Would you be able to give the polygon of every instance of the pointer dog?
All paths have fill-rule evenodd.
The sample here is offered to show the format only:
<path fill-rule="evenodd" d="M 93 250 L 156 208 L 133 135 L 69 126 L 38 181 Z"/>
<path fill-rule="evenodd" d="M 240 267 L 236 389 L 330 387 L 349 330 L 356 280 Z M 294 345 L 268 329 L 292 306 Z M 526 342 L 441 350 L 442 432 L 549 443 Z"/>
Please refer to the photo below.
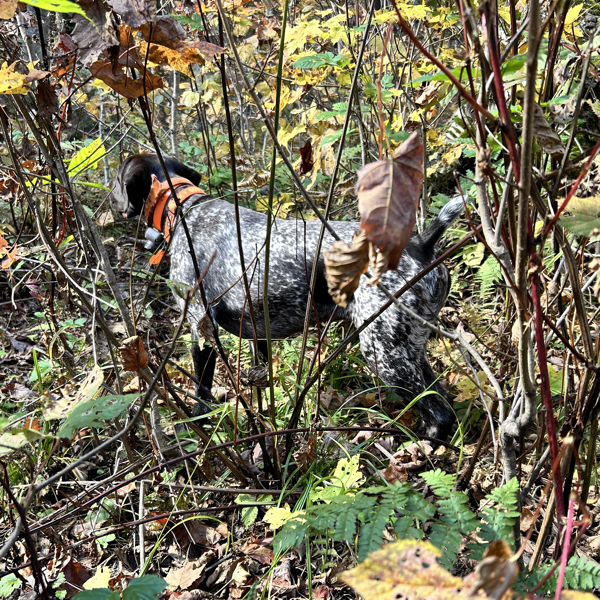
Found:
<path fill-rule="evenodd" d="M 173 158 L 165 157 L 166 166 L 177 192 L 193 244 L 200 273 L 205 273 L 203 284 L 210 315 L 214 323 L 231 333 L 252 339 L 252 326 L 241 270 L 233 205 L 227 201 L 205 195 L 198 187 L 200 174 Z M 447 439 L 455 419 L 449 396 L 438 382 L 425 353 L 431 331 L 393 305 L 360 334 L 361 352 L 375 373 L 407 402 L 429 390 L 416 404 L 422 419 L 420 430 L 425 436 Z M 268 299 L 272 338 L 279 339 L 300 334 L 303 329 L 314 255 L 321 226 L 319 221 L 288 220 L 276 219 L 272 228 Z M 120 166 L 112 184 L 112 208 L 130 218 L 144 212 L 148 225 L 162 232 L 166 240 L 170 237 L 170 278 L 194 288 L 197 280 L 185 232 L 175 219 L 175 205 L 156 154 L 139 154 L 128 157 Z M 383 275 L 382 282 L 394 293 L 433 261 L 436 243 L 463 209 L 462 198 L 450 201 L 422 234 L 411 237 L 396 270 Z M 262 304 L 266 215 L 240 207 L 240 218 L 244 256 L 256 320 L 257 338 L 266 338 Z M 400 297 L 405 305 L 430 323 L 435 323 L 449 292 L 450 280 L 447 268 L 440 264 Z M 335 320 L 351 320 L 357 327 L 388 300 L 377 287 L 366 285 L 364 276 L 347 309 L 337 308 Z M 319 261 L 313 305 L 321 323 L 327 322 L 336 307 L 328 292 L 322 254 Z M 214 369 L 214 354 L 210 348 L 202 349 L 195 343 L 192 350 L 197 378 L 210 391 Z M 197 340 L 197 324 L 206 312 L 201 302 L 188 306 L 192 338 Z M 333 229 L 348 243 L 358 227 L 357 222 L 330 222 Z M 326 231 L 323 246 L 329 248 L 334 240 Z M 152 175 L 156 180 L 151 194 Z M 182 308 L 183 299 L 175 298 Z"/>

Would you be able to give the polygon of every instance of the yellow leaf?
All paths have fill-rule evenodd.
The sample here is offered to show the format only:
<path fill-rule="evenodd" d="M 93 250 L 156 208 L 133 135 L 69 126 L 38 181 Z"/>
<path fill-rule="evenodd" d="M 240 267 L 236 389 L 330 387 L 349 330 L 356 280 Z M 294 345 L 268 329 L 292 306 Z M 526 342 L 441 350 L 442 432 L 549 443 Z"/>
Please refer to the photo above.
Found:
<path fill-rule="evenodd" d="M 341 579 L 367 600 L 391 600 L 397 598 L 409 598 L 413 600 L 433 599 L 438 600 L 466 600 L 467 592 L 461 593 L 464 581 L 452 575 L 438 564 L 436 560 L 442 553 L 429 542 L 411 541 L 406 540 L 390 544 L 371 554 L 358 566 L 341 574 Z M 479 598 L 484 594 L 473 596 Z"/>
<path fill-rule="evenodd" d="M 502 19 L 505 23 L 510 24 L 510 11 L 508 7 L 506 6 L 499 6 L 498 9 L 498 14 Z"/>
<path fill-rule="evenodd" d="M 590 593 L 583 592 L 571 590 L 563 590 L 560 595 L 560 600 L 597 600 L 597 598 L 594 594 Z"/>
<path fill-rule="evenodd" d="M 395 23 L 397 19 L 395 11 L 391 10 L 383 10 L 376 15 L 373 19 L 373 23 L 378 24 L 382 24 L 391 22 Z"/>
<path fill-rule="evenodd" d="M 95 574 L 83 584 L 84 589 L 89 590 L 109 587 L 109 581 L 111 576 L 110 569 L 105 566 L 99 566 L 97 569 Z"/>
<path fill-rule="evenodd" d="M 279 143 L 283 146 L 287 144 L 291 140 L 298 135 L 306 131 L 306 127 L 303 125 L 298 125 L 290 130 L 280 129 L 278 135 L 278 139 Z"/>
<path fill-rule="evenodd" d="M 263 518 L 263 522 L 267 523 L 273 531 L 283 526 L 289 520 L 301 514 L 301 512 L 292 512 L 288 504 L 283 507 L 272 507 L 268 510 Z"/>
<path fill-rule="evenodd" d="M 564 26 L 565 30 L 577 20 L 580 14 L 584 4 L 580 4 L 572 7 L 569 9 L 565 18 Z"/>
<path fill-rule="evenodd" d="M 0 94 L 28 94 L 31 82 L 44 78 L 49 73 L 46 71 L 40 71 L 34 68 L 32 64 L 28 65 L 29 71 L 26 75 L 16 71 L 17 63 L 16 62 L 9 66 L 5 61 L 0 69 Z"/>
<path fill-rule="evenodd" d="M 448 166 L 455 162 L 455 161 L 459 159 L 462 153 L 462 145 L 458 145 L 451 148 L 442 154 L 442 158 L 443 162 Z"/>
<path fill-rule="evenodd" d="M 407 20 L 411 20 L 415 19 L 420 20 L 425 19 L 432 10 L 424 4 L 418 5 L 402 4 L 398 4 L 398 8 L 399 8 L 402 14 Z"/>
<path fill-rule="evenodd" d="M 110 92 L 111 90 L 110 86 L 109 86 L 104 82 L 101 80 L 97 78 L 95 78 L 92 82 L 92 86 L 96 87 L 104 92 Z"/>
<path fill-rule="evenodd" d="M 179 98 L 179 104 L 188 108 L 192 108 L 197 105 L 200 99 L 200 94 L 191 90 L 185 90 Z"/>
<path fill-rule="evenodd" d="M 105 156 L 106 150 L 102 142 L 101 138 L 97 138 L 77 152 L 69 162 L 68 172 L 71 177 L 87 169 L 96 169 L 99 161 L 101 159 Z"/>
<path fill-rule="evenodd" d="M 443 139 L 439 131 L 435 129 L 429 129 L 426 134 L 427 144 L 432 148 L 436 148 L 443 145 Z"/>
<path fill-rule="evenodd" d="M 277 218 L 286 218 L 295 205 L 291 200 L 291 194 L 281 194 L 278 198 L 274 198 L 273 203 L 273 215 Z M 258 197 L 255 204 L 257 210 L 261 212 L 268 212 L 268 197 Z"/>

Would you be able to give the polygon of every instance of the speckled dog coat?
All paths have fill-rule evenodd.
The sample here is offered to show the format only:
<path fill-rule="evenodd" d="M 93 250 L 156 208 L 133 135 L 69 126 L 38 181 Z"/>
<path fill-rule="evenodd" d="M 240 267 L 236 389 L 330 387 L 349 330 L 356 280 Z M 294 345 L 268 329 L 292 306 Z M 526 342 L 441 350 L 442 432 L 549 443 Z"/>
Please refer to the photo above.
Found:
<path fill-rule="evenodd" d="M 426 355 L 426 347 L 431 331 L 393 305 L 360 334 L 361 351 L 374 373 L 404 399 L 409 401 L 429 390 L 416 404 L 422 419 L 420 432 L 434 438 L 447 439 L 455 419 L 450 398 L 437 380 Z M 200 273 L 206 272 L 203 284 L 213 322 L 232 334 L 252 338 L 252 327 L 241 270 L 233 205 L 225 200 L 201 195 L 190 197 L 184 206 L 185 219 L 193 242 Z M 277 339 L 297 335 L 303 331 L 313 260 L 321 225 L 319 221 L 288 220 L 276 219 L 272 229 L 268 300 L 272 337 Z M 394 293 L 433 261 L 436 243 L 463 209 L 462 198 L 456 198 L 447 204 L 424 232 L 412 237 L 401 258 L 397 270 L 386 273 L 381 281 Z M 122 163 L 112 183 L 114 209 L 130 217 L 140 214 L 149 193 L 152 173 L 162 182 L 166 179 L 155 154 L 131 156 Z M 255 314 L 258 339 L 266 336 L 262 309 L 264 253 L 266 232 L 266 215 L 240 207 L 240 218 L 244 256 Z M 400 297 L 407 307 L 431 323 L 435 323 L 449 292 L 450 279 L 447 268 L 440 264 Z M 358 326 L 388 300 L 377 287 L 367 285 L 365 276 L 347 309 L 338 308 L 333 318 L 350 320 Z M 175 226 L 170 247 L 170 279 L 194 287 L 197 279 L 183 227 Z M 323 324 L 329 320 L 335 308 L 324 275 L 324 260 L 320 255 L 314 300 L 318 320 Z M 186 177 L 194 186 L 200 183 L 200 174 L 174 159 L 166 157 L 166 165 L 171 177 Z M 333 228 L 344 241 L 350 242 L 359 224 L 352 222 L 330 222 Z M 192 336 L 196 336 L 197 324 L 205 312 L 202 303 L 196 302 L 188 307 Z M 329 248 L 335 240 L 326 232 L 322 248 Z M 212 372 L 201 380 L 210 389 Z M 195 364 L 202 353 L 207 354 L 196 347 Z M 182 298 L 176 300 L 183 307 Z"/>

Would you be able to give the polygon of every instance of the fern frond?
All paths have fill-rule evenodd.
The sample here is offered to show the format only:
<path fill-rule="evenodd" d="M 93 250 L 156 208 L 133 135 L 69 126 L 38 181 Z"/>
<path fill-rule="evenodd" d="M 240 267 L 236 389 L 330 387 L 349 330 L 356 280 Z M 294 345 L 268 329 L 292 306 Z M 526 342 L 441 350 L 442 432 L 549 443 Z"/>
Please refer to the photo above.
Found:
<path fill-rule="evenodd" d="M 358 558 L 360 563 L 366 558 L 368 554 L 380 548 L 383 541 L 383 532 L 388 522 L 394 511 L 389 505 L 385 504 L 376 507 L 369 513 L 361 530 L 358 543 Z"/>
<path fill-rule="evenodd" d="M 273 543 L 273 549 L 276 554 L 284 553 L 291 548 L 298 546 L 302 541 L 309 527 L 309 523 L 306 519 L 297 517 L 286 522 L 282 528 L 275 537 Z"/>
<path fill-rule="evenodd" d="M 441 521 L 453 527 L 464 534 L 471 533 L 477 527 L 478 523 L 474 514 L 468 506 L 468 498 L 465 493 L 455 491 L 451 493 L 449 498 L 439 500 L 438 507 Z"/>
<path fill-rule="evenodd" d="M 475 274 L 475 277 L 480 286 L 479 295 L 482 298 L 486 296 L 498 281 L 502 280 L 502 273 L 500 265 L 494 256 L 489 256 L 483 263 Z"/>
<path fill-rule="evenodd" d="M 429 538 L 430 542 L 442 551 L 442 556 L 438 559 L 442 565 L 451 570 L 456 559 L 462 540 L 461 534 L 456 527 L 442 522 L 437 522 L 432 525 L 432 529 Z"/>
<path fill-rule="evenodd" d="M 451 474 L 445 473 L 440 469 L 435 470 L 426 472 L 421 475 L 421 476 L 432 489 L 437 496 L 443 498 L 449 498 L 453 491 L 455 483 L 455 477 Z"/>
<path fill-rule="evenodd" d="M 481 526 L 480 537 L 489 542 L 499 539 L 511 540 L 513 536 L 513 528 L 517 518 L 520 516 L 517 499 L 518 485 L 516 478 L 514 478 L 501 487 L 494 489 L 487 495 L 487 499 L 492 501 L 493 505 L 487 505 L 482 509 L 481 513 L 483 520 Z"/>
<path fill-rule="evenodd" d="M 584 557 L 572 556 L 565 569 L 564 588 L 575 590 L 582 592 L 591 592 L 600 588 L 600 565 L 593 561 Z M 532 572 L 523 574 L 515 587 L 519 591 L 525 591 L 531 589 L 541 581 L 552 567 L 550 564 L 544 564 L 537 568 Z M 558 569 L 544 584 L 537 592 L 538 596 L 554 593 L 556 589 L 558 574 Z"/>
<path fill-rule="evenodd" d="M 399 540 L 410 539 L 422 539 L 424 532 L 420 529 L 413 527 L 414 517 L 404 516 L 397 519 L 394 526 L 394 531 L 398 537 Z"/>

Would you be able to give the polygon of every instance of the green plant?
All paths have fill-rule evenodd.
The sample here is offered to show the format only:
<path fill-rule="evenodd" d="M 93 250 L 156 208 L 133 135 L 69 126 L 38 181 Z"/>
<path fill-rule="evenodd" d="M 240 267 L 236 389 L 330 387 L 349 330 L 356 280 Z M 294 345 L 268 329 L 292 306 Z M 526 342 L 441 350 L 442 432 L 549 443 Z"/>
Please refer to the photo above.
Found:
<path fill-rule="evenodd" d="M 494 256 L 488 256 L 479 269 L 475 274 L 475 278 L 479 283 L 480 287 L 479 294 L 481 298 L 485 298 L 489 292 L 493 289 L 495 283 L 502 279 L 502 274 L 500 265 Z"/>
<path fill-rule="evenodd" d="M 430 541 L 445 552 L 441 562 L 446 566 L 452 564 L 462 540 L 462 535 L 470 535 L 479 527 L 485 540 L 497 539 L 508 534 L 519 513 L 515 512 L 517 485 L 515 480 L 487 495 L 494 505 L 485 508 L 478 519 L 468 506 L 468 498 L 463 492 L 453 491 L 455 477 L 436 470 L 422 474 L 423 478 L 439 499 L 436 503 L 431 503 L 407 483 L 386 487 L 371 487 L 360 491 L 354 496 L 343 494 L 333 498 L 329 504 L 316 504 L 287 521 L 274 540 L 275 552 L 281 552 L 300 543 L 307 533 L 329 531 L 335 541 L 352 542 L 358 532 L 358 553 L 359 562 L 382 545 L 384 529 L 391 526 L 399 539 L 408 538 L 417 539 L 422 537 L 422 526 L 424 522 L 431 522 Z"/>

